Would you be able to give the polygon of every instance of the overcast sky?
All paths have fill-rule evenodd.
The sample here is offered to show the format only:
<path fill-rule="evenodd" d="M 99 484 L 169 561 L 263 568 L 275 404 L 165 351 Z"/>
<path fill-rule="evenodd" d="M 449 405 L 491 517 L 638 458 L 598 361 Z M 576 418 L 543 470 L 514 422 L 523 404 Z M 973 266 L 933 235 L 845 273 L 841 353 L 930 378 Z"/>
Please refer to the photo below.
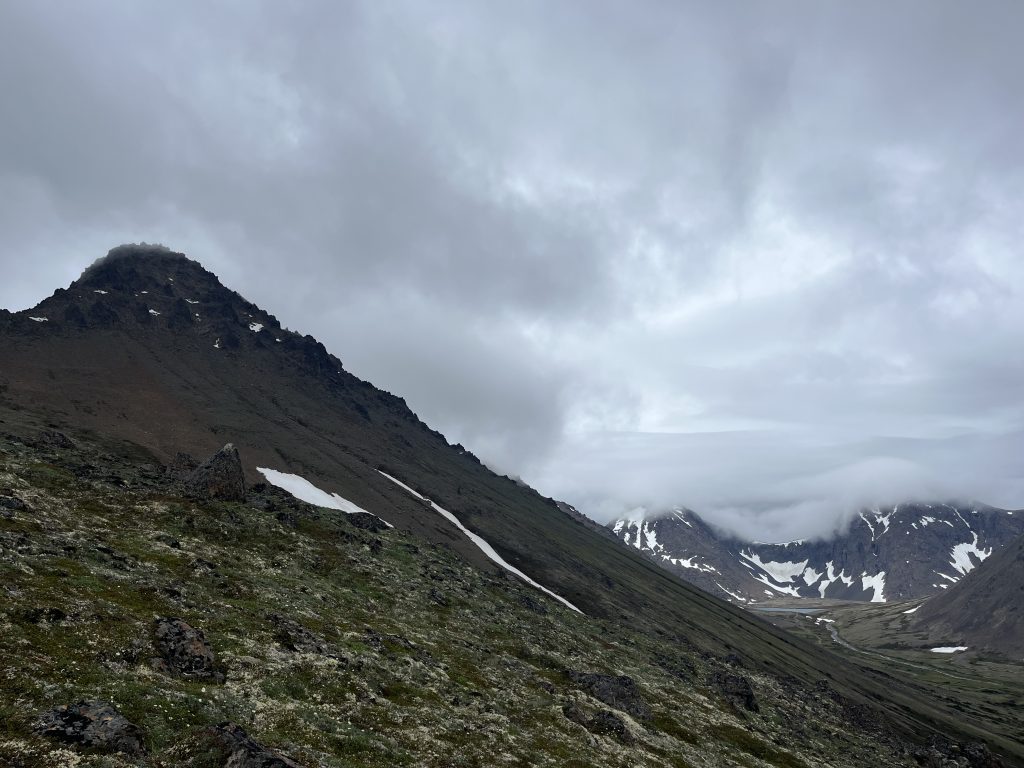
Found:
<path fill-rule="evenodd" d="M 1003 2 L 681 2 L 542 1 L 194 2 L 11 0 L 0 3 L 0 307 L 27 309 L 119 242 L 159 242 L 188 253 L 291 328 L 316 335 L 356 374 L 405 397 L 421 417 L 486 460 L 603 520 L 632 507 L 682 504 L 756 539 L 828 534 L 859 504 L 944 494 L 1024 507 L 1024 139 L 1024 2 Z"/>

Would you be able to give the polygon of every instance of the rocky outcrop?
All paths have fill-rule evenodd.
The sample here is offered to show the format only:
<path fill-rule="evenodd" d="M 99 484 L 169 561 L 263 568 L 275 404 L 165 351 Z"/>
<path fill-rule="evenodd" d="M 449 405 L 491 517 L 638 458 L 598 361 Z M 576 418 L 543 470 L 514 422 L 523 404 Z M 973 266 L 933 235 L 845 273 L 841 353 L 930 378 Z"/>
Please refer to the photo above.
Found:
<path fill-rule="evenodd" d="M 201 499 L 213 499 L 225 501 L 244 501 L 246 494 L 244 475 L 238 451 L 233 444 L 227 444 L 188 475 L 185 480 L 185 492 L 191 496 Z"/>
<path fill-rule="evenodd" d="M 634 680 L 628 676 L 616 676 L 594 673 L 584 673 L 569 671 L 568 676 L 579 688 L 592 697 L 641 721 L 651 720 L 651 711 Z"/>
<path fill-rule="evenodd" d="M 84 700 L 74 704 L 58 707 L 47 712 L 36 723 L 34 730 L 41 735 L 76 747 L 108 753 L 122 753 L 133 756 L 140 756 L 146 753 L 142 731 L 128 720 L 109 703 L 96 700 Z"/>
<path fill-rule="evenodd" d="M 193 627 L 179 618 L 159 618 L 155 623 L 154 638 L 159 657 L 154 660 L 154 665 L 158 670 L 171 675 L 193 679 L 220 682 L 224 681 L 224 675 L 217 663 L 212 647 L 201 630 Z"/>

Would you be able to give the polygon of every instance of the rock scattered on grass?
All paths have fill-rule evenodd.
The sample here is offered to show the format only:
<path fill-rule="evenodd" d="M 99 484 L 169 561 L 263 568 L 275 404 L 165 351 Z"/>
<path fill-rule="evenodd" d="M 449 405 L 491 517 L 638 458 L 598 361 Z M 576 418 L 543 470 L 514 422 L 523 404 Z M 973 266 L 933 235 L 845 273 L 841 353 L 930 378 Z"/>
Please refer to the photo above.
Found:
<path fill-rule="evenodd" d="M 97 700 L 84 700 L 77 703 L 54 708 L 41 716 L 34 729 L 40 735 L 80 748 L 90 749 L 108 753 L 122 753 L 132 756 L 140 756 L 146 753 L 142 730 L 128 720 L 109 703 Z"/>
<path fill-rule="evenodd" d="M 708 685 L 719 692 L 732 707 L 737 710 L 743 709 L 753 712 L 759 712 L 759 706 L 753 692 L 749 679 L 744 676 L 721 670 L 713 672 L 709 677 Z"/>
<path fill-rule="evenodd" d="M 208 729 L 207 734 L 226 754 L 225 768 L 303 768 L 299 764 L 260 744 L 250 737 L 238 724 L 226 722 Z"/>
<path fill-rule="evenodd" d="M 193 627 L 180 618 L 168 617 L 155 620 L 154 637 L 159 657 L 153 664 L 159 671 L 180 677 L 217 682 L 223 682 L 224 674 L 218 667 L 212 647 L 201 630 Z"/>
<path fill-rule="evenodd" d="M 651 711 L 635 681 L 629 676 L 616 676 L 594 673 L 585 673 L 569 671 L 568 676 L 581 689 L 592 697 L 641 721 L 651 720 Z"/>

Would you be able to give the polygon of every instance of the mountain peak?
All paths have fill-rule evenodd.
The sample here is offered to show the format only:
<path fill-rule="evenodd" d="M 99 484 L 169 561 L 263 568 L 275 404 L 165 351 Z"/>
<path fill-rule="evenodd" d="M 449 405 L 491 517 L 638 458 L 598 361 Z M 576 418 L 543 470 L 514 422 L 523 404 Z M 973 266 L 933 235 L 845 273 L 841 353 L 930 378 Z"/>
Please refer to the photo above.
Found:
<path fill-rule="evenodd" d="M 193 288 L 223 288 L 217 276 L 184 254 L 159 244 L 120 244 L 85 269 L 79 279 L 72 284 L 72 288 L 130 291 L 161 289 L 167 289 L 177 280 L 187 279 Z"/>

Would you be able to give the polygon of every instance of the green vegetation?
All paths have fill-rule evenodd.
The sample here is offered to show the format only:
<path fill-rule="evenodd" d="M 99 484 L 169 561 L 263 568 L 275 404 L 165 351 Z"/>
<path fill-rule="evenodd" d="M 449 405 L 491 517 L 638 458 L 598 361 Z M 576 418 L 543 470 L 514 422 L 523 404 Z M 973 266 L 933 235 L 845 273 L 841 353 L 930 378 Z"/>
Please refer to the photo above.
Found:
<path fill-rule="evenodd" d="M 760 703 L 760 713 L 734 711 L 707 682 L 712 672 L 726 668 L 724 643 L 719 655 L 693 650 L 678 638 L 652 636 L 611 621 L 578 616 L 503 572 L 479 570 L 443 545 L 428 544 L 395 530 L 367 531 L 346 515 L 303 505 L 271 489 L 253 492 L 246 503 L 201 502 L 183 499 L 160 467 L 139 457 L 129 461 L 93 446 L 44 456 L 18 440 L 0 437 L 0 491 L 28 504 L 0 515 L 0 765 L 43 767 L 133 765 L 128 758 L 75 753 L 32 732 L 33 721 L 48 708 L 86 698 L 106 699 L 144 731 L 150 754 L 137 765 L 199 767 L 217 763 L 201 729 L 225 721 L 237 722 L 255 738 L 307 766 L 706 766 L 736 764 L 790 768 L 809 765 L 911 765 L 906 749 L 845 725 L 843 706 L 802 687 L 782 689 L 775 678 L 744 668 Z M 166 615 L 179 617 L 203 630 L 228 674 L 224 684 L 176 678 L 154 669 L 153 621 Z M 570 670 L 632 676 L 653 716 L 641 723 L 584 693 L 568 676 Z M 610 710 L 624 726 L 626 736 L 596 735 L 562 713 L 572 703 L 589 717 Z"/>

